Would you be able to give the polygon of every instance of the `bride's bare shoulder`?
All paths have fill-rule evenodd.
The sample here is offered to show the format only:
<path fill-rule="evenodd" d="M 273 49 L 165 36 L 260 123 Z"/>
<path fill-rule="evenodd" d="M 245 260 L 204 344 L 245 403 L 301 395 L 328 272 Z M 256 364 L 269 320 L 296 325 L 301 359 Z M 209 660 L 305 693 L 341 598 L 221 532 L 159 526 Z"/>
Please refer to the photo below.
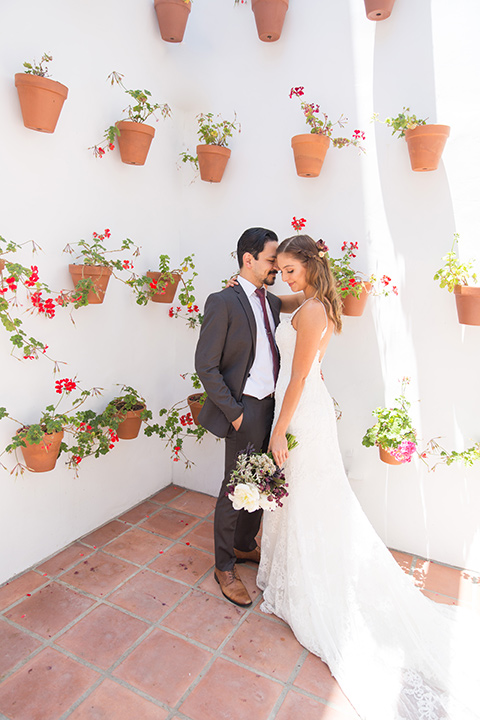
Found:
<path fill-rule="evenodd" d="M 299 326 L 304 327 L 308 329 L 314 327 L 318 327 L 323 328 L 326 323 L 326 312 L 323 303 L 316 298 L 311 298 L 302 305 L 295 314 L 292 323 L 296 330 Z"/>

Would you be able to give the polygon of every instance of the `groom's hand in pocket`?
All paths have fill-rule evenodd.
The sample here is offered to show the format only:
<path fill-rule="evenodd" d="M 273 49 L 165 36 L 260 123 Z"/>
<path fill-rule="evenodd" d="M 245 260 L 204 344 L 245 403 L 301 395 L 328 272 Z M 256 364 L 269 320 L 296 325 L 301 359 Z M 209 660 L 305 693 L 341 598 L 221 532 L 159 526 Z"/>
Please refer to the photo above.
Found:
<path fill-rule="evenodd" d="M 240 428 L 242 424 L 243 420 L 243 412 L 236 420 L 232 421 L 232 426 L 234 427 L 235 431 L 238 431 Z"/>

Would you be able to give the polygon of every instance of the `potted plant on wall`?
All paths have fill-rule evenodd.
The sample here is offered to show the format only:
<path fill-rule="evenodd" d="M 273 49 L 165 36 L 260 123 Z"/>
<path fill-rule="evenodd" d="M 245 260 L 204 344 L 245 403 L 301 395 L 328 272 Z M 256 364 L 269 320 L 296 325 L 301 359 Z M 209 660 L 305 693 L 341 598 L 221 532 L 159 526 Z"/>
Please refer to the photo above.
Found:
<path fill-rule="evenodd" d="M 182 306 L 189 308 L 193 306 L 195 299 L 194 294 L 195 290 L 193 282 L 197 275 L 194 262 L 194 254 L 184 257 L 179 267 L 171 268 L 170 257 L 166 255 L 159 255 L 158 271 L 148 271 L 145 275 L 139 276 L 134 273 L 124 282 L 131 287 L 136 297 L 137 305 L 147 305 L 149 301 L 160 303 L 172 303 L 179 285 L 180 289 L 178 299 Z M 173 310 L 170 316 L 174 316 Z"/>
<path fill-rule="evenodd" d="M 75 288 L 74 293 L 64 296 L 64 303 L 73 302 L 75 308 L 91 304 L 99 304 L 103 301 L 110 277 L 114 269 L 120 271 L 132 269 L 133 265 L 130 260 L 111 259 L 106 257 L 106 253 L 116 253 L 132 249 L 133 242 L 128 238 L 123 241 L 120 249 L 108 251 L 103 244 L 104 239 L 112 237 L 110 231 L 107 227 L 102 235 L 93 231 L 91 244 L 82 239 L 76 244 L 80 252 L 76 259 L 82 259 L 82 264 L 70 264 L 69 269 Z M 69 244 L 64 248 L 64 252 L 74 253 L 73 247 Z M 133 254 L 138 255 L 140 249 L 136 248 Z"/>
<path fill-rule="evenodd" d="M 154 5 L 161 34 L 162 39 L 168 42 L 178 43 L 182 42 L 184 35 L 189 14 L 191 10 L 191 0 L 154 0 Z"/>
<path fill-rule="evenodd" d="M 109 417 L 110 425 L 116 429 L 117 434 L 120 439 L 133 439 L 138 436 L 142 422 L 152 418 L 152 412 L 147 409 L 146 400 L 133 388 L 129 386 L 123 385 L 120 391 L 120 395 L 112 400 L 106 408 L 105 413 Z"/>
<path fill-rule="evenodd" d="M 99 456 L 107 453 L 118 439 L 115 430 L 109 426 L 107 417 L 102 414 L 98 415 L 92 410 L 79 410 L 90 396 L 100 394 L 100 389 L 82 390 L 76 380 L 65 378 L 55 381 L 55 392 L 61 396 L 56 403 L 48 405 L 42 412 L 38 422 L 26 425 L 11 418 L 21 426 L 12 438 L 11 442 L 5 449 L 6 453 L 20 450 L 24 458 L 25 465 L 19 462 L 14 470 L 22 472 L 26 469 L 36 472 L 46 472 L 54 469 L 59 453 L 64 452 L 70 455 L 67 465 L 76 469 L 83 458 L 89 455 Z M 77 391 L 77 396 L 72 400 L 70 409 L 62 413 L 58 412 L 59 404 L 74 391 Z M 74 444 L 70 446 L 64 441 L 65 434 L 71 434 Z M 0 408 L 0 417 L 10 417 L 4 408 Z"/>
<path fill-rule="evenodd" d="M 331 142 L 334 147 L 341 148 L 351 145 L 357 146 L 364 153 L 364 148 L 360 145 L 360 141 L 366 139 L 362 130 L 355 130 L 351 138 L 341 137 L 333 137 L 334 128 L 337 124 L 339 128 L 343 128 L 348 120 L 343 115 L 333 124 L 325 113 L 321 113 L 318 105 L 314 103 L 308 103 L 302 100 L 301 107 L 306 122 L 311 128 L 310 133 L 293 136 L 291 141 L 297 173 L 300 177 L 317 177 L 320 173 L 326 153 Z M 293 87 L 290 92 L 290 97 L 302 97 L 304 93 L 304 87 Z"/>
<path fill-rule="evenodd" d="M 68 95 L 68 88 L 64 85 L 47 77 L 48 71 L 47 64 L 53 60 L 52 56 L 44 53 L 39 64 L 24 62 L 25 72 L 15 74 L 15 83 L 19 98 L 23 120 L 25 127 L 42 132 L 53 133 L 56 127 L 59 116 L 65 100 Z"/>
<path fill-rule="evenodd" d="M 366 15 L 370 20 L 379 21 L 387 19 L 390 15 L 395 4 L 395 0 L 364 0 L 365 4 Z"/>
<path fill-rule="evenodd" d="M 101 158 L 109 150 L 113 150 L 117 138 L 122 162 L 133 165 L 144 165 L 147 157 L 151 142 L 155 134 L 155 128 L 145 122 L 151 115 L 156 119 L 155 112 L 159 111 L 163 118 L 171 115 L 170 107 L 166 104 L 150 103 L 151 93 L 147 90 L 128 90 L 122 82 L 124 76 L 114 70 L 107 78 L 112 84 L 117 83 L 134 102 L 124 109 L 127 114 L 128 119 L 120 120 L 106 130 L 104 136 L 104 142 L 91 148 L 95 156 Z"/>
<path fill-rule="evenodd" d="M 207 396 L 200 381 L 197 373 L 186 373 L 180 376 L 185 380 L 189 374 L 191 379 L 194 389 L 201 392 L 192 393 L 187 397 L 187 401 L 190 411 L 185 418 L 188 425 L 194 424 L 199 427 L 198 416 L 203 406 Z M 191 418 L 191 422 L 188 416 L 189 414 Z"/>
<path fill-rule="evenodd" d="M 438 168 L 442 153 L 450 133 L 450 126 L 435 124 L 427 124 L 425 119 L 418 119 L 414 114 L 410 114 L 410 108 L 404 107 L 402 112 L 394 118 L 386 118 L 383 122 L 393 128 L 392 135 L 398 132 L 398 137 L 405 137 L 408 148 L 412 170 L 419 172 L 432 171 Z M 374 119 L 378 120 L 378 114 L 374 114 Z"/>
<path fill-rule="evenodd" d="M 222 120 L 220 115 L 215 117 L 212 113 L 201 114 L 195 116 L 198 124 L 197 134 L 204 143 L 197 145 L 197 156 L 192 156 L 188 150 L 179 154 L 183 162 L 189 161 L 200 169 L 200 176 L 202 180 L 216 183 L 221 181 L 227 163 L 232 151 L 227 147 L 229 139 L 233 136 L 234 131 L 241 131 L 240 125 L 236 120 L 236 114 L 233 121 Z"/>
<path fill-rule="evenodd" d="M 396 285 L 391 285 L 392 279 L 384 274 L 379 280 L 373 273 L 365 279 L 362 273 L 351 268 L 351 260 L 356 257 L 356 252 L 358 248 L 358 242 L 342 243 L 341 250 L 343 254 L 339 259 L 328 256 L 331 268 L 337 283 L 338 292 L 342 299 L 344 316 L 362 316 L 369 295 L 388 295 L 390 291 L 398 296 L 398 291 Z"/>
<path fill-rule="evenodd" d="M 389 408 L 383 407 L 376 408 L 371 414 L 378 416 L 378 422 L 372 427 L 367 430 L 362 440 L 362 444 L 367 447 L 376 445 L 379 449 L 381 460 L 387 464 L 398 465 L 410 462 L 413 455 L 416 451 L 417 442 L 416 437 L 416 431 L 413 426 L 409 413 L 411 403 L 405 398 L 405 388 L 409 382 L 409 378 L 403 378 L 401 382 L 401 393 L 395 400 L 397 405 Z"/>
<path fill-rule="evenodd" d="M 473 271 L 474 263 L 472 260 L 462 264 L 458 258 L 455 251 L 455 246 L 458 242 L 459 234 L 455 233 L 452 249 L 442 258 L 445 262 L 444 266 L 435 273 L 434 280 L 439 281 L 441 288 L 446 287 L 449 292 L 453 292 L 455 296 L 458 317 L 459 323 L 476 326 L 480 325 L 480 288 L 477 284 L 477 274 Z"/>

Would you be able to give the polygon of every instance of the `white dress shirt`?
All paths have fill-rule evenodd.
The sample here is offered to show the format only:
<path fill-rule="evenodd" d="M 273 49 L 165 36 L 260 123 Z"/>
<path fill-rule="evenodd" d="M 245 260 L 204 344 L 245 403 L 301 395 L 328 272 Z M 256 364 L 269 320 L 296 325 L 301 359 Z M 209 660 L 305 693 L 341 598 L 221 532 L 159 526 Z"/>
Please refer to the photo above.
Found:
<path fill-rule="evenodd" d="M 255 358 L 245 385 L 244 394 L 250 395 L 258 399 L 262 399 L 274 392 L 275 384 L 272 352 L 265 328 L 263 311 L 260 299 L 255 293 L 256 287 L 253 283 L 240 276 L 236 276 L 238 281 L 248 298 L 255 318 L 256 326 L 256 351 Z M 266 300 L 267 314 L 273 336 L 275 332 L 275 325 L 268 300 Z"/>

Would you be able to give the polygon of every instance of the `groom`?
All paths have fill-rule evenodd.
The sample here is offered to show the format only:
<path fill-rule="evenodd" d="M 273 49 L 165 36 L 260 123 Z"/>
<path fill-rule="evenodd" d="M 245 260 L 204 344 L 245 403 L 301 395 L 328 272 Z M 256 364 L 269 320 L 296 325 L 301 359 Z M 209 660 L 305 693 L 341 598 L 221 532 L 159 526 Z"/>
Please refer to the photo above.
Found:
<path fill-rule="evenodd" d="M 273 285 L 277 274 L 276 263 L 277 235 L 272 231 L 262 228 L 250 228 L 243 233 L 237 244 L 237 256 L 240 269 L 237 285 L 210 295 L 207 299 L 195 359 L 196 370 L 207 394 L 207 398 L 199 416 L 201 425 L 217 436 L 225 438 L 225 474 L 216 505 L 214 521 L 215 565 L 215 577 L 225 598 L 240 606 L 249 606 L 252 601 L 236 570 L 235 563 L 249 560 L 258 563 L 260 559 L 260 549 L 254 541 L 260 527 L 262 511 L 235 510 L 225 491 L 238 454 L 251 442 L 257 451 L 267 451 L 274 410 L 274 388 L 279 365 L 279 358 L 274 339 L 274 332 L 279 320 L 281 302 L 276 296 L 265 292 L 264 285 Z"/>

